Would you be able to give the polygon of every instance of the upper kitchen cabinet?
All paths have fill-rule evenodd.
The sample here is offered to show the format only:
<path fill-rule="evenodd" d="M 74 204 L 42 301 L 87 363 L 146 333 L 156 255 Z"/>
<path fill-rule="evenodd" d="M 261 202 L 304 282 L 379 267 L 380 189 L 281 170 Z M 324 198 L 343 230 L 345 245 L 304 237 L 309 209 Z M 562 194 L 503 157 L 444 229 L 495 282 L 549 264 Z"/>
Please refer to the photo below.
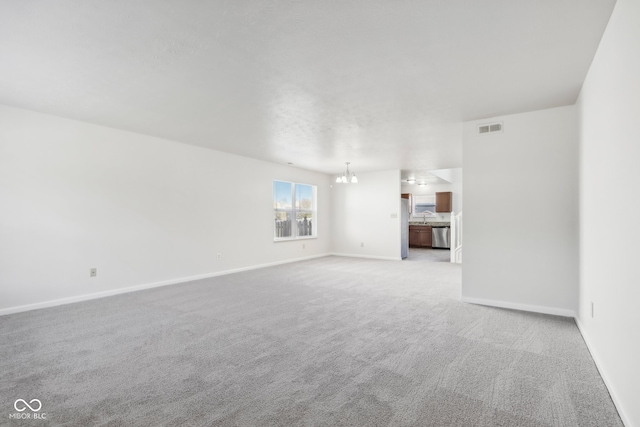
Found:
<path fill-rule="evenodd" d="M 452 210 L 452 192 L 435 192 L 436 200 L 436 213 L 450 213 Z"/>

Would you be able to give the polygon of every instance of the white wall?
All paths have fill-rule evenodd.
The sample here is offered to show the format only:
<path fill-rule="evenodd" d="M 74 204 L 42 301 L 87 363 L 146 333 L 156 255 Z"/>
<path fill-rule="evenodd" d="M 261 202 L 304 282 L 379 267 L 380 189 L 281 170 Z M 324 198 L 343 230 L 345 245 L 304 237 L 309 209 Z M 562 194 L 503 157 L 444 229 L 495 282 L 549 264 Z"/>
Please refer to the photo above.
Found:
<path fill-rule="evenodd" d="M 332 193 L 332 212 L 333 252 L 342 255 L 371 257 L 376 258 L 400 260 L 400 238 L 400 170 L 395 170 L 376 172 L 358 173 L 359 184 L 333 184 Z"/>
<path fill-rule="evenodd" d="M 581 171 L 580 202 L 580 304 L 578 323 L 614 400 L 627 426 L 640 426 L 640 308 L 640 277 L 638 265 L 640 234 L 640 168 L 637 164 L 640 160 L 640 1 L 618 0 L 583 87 L 578 103 L 580 129 Z M 591 317 L 591 302 L 594 302 L 594 317 Z"/>
<path fill-rule="evenodd" d="M 571 316 L 577 308 L 578 293 L 578 153 L 576 108 L 570 106 L 465 123 L 463 133 L 464 239 L 463 243 L 462 290 L 463 299 L 467 301 Z M 504 121 L 504 133 L 477 135 L 477 124 L 495 120 Z"/>
<path fill-rule="evenodd" d="M 123 131 L 13 108 L 0 106 L 0 287 L 0 310 L 20 306 L 150 284 L 176 281 L 180 279 L 330 253 L 330 176 Z M 274 179 L 294 181 L 317 185 L 319 210 L 318 239 L 302 241 L 273 243 L 272 183 Z M 98 277 L 89 278 L 90 267 L 98 267 Z"/>
<path fill-rule="evenodd" d="M 410 184 L 403 182 L 401 184 L 401 193 L 410 193 L 413 195 L 435 195 L 436 192 L 452 192 L 452 208 L 455 213 L 462 211 L 463 202 L 462 201 L 462 183 L 431 184 L 421 187 L 416 184 Z M 437 213 L 437 217 L 428 219 L 431 221 L 450 221 L 451 213 Z M 413 218 L 412 216 L 411 221 L 423 221 L 422 217 Z"/>

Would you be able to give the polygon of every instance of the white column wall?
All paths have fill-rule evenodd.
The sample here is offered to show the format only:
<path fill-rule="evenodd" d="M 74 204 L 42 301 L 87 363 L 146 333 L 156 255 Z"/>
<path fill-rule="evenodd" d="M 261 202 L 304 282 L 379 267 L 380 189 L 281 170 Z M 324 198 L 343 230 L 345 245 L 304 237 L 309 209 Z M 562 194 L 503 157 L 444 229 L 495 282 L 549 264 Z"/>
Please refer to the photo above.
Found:
<path fill-rule="evenodd" d="M 578 150 L 576 112 L 575 106 L 569 106 L 464 123 L 463 139 L 464 235 L 462 273 L 462 293 L 464 301 L 546 313 L 573 316 L 577 308 L 578 294 Z M 504 132 L 479 135 L 477 129 L 478 124 L 503 121 Z"/>

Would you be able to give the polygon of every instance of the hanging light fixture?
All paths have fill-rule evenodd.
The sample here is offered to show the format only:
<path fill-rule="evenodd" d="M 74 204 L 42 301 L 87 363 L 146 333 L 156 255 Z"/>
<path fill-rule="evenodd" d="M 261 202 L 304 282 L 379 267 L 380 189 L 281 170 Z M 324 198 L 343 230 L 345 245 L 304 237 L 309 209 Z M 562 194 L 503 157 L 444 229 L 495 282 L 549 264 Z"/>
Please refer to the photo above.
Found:
<path fill-rule="evenodd" d="M 346 162 L 347 167 L 345 172 L 340 176 L 337 177 L 335 182 L 338 183 L 358 183 L 358 180 L 355 174 L 356 173 L 351 173 L 349 170 L 349 166 L 350 162 Z"/>

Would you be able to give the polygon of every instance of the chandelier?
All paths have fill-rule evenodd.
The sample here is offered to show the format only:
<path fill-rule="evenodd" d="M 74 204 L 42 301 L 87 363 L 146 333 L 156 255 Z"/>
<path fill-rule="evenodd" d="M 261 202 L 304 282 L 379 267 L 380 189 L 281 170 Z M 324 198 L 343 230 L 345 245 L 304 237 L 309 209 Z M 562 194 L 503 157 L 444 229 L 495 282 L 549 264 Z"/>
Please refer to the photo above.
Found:
<path fill-rule="evenodd" d="M 351 173 L 349 170 L 349 166 L 350 162 L 346 162 L 347 168 L 346 166 L 346 171 L 342 175 L 337 177 L 335 182 L 338 183 L 358 183 L 358 180 L 355 174 L 356 173 Z"/>

